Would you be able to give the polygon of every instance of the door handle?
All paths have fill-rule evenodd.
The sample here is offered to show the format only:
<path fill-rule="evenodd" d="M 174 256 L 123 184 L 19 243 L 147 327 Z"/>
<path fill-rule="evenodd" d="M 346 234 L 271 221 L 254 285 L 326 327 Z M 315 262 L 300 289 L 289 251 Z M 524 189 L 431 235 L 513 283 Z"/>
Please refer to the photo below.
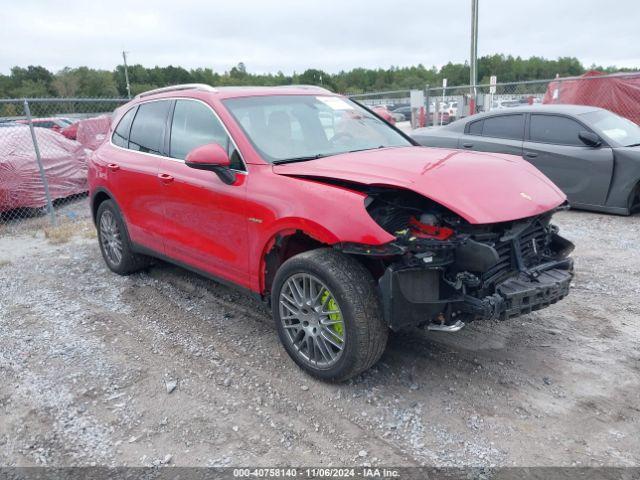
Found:
<path fill-rule="evenodd" d="M 164 173 L 160 173 L 159 172 L 158 177 L 162 183 L 167 184 L 173 182 L 174 178 L 174 177 L 168 174 Z"/>
<path fill-rule="evenodd" d="M 120 169 L 119 165 L 118 165 L 114 163 L 109 163 L 107 166 L 109 169 L 110 170 L 114 172 Z"/>
<path fill-rule="evenodd" d="M 527 152 L 526 151 L 525 156 L 529 158 L 534 158 L 538 157 L 538 154 L 534 152 Z"/>
<path fill-rule="evenodd" d="M 464 143 L 461 145 L 465 148 L 472 148 L 473 146 L 473 144 L 471 143 Z"/>

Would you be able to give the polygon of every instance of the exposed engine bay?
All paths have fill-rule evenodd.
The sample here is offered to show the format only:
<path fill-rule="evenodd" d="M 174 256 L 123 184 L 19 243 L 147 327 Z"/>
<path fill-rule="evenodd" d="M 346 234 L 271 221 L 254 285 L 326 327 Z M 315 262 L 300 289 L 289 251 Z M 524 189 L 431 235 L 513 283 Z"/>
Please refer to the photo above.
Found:
<path fill-rule="evenodd" d="M 355 244 L 342 244 L 338 247 L 349 254 L 366 255 L 371 270 L 377 273 L 385 317 L 391 328 L 396 329 L 406 326 L 425 324 L 431 330 L 457 331 L 470 321 L 481 319 L 505 319 L 546 307 L 567 295 L 573 274 L 573 261 L 568 256 L 574 248 L 573 244 L 559 235 L 557 227 L 550 223 L 552 215 L 563 206 L 534 217 L 493 224 L 474 225 L 442 206 L 416 193 L 407 190 L 370 188 L 365 203 L 368 213 L 382 228 L 395 237 L 395 241 L 382 246 L 372 247 Z"/>

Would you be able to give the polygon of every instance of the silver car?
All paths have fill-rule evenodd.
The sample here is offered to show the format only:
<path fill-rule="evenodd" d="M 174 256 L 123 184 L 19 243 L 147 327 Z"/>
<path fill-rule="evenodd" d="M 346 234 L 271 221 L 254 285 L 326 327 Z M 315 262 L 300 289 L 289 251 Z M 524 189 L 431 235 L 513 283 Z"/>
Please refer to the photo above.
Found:
<path fill-rule="evenodd" d="M 640 126 L 607 110 L 594 107 L 574 105 L 544 105 L 519 107 L 473 115 L 445 126 L 417 129 L 410 135 L 421 144 L 428 146 L 502 153 L 520 156 L 534 165 L 563 190 L 574 208 L 627 215 L 640 209 Z"/>

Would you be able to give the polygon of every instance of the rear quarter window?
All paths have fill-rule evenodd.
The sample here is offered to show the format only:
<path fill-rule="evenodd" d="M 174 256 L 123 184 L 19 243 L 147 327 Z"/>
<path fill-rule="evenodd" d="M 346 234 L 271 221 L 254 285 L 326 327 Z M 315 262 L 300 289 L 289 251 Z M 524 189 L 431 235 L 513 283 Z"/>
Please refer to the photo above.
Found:
<path fill-rule="evenodd" d="M 480 121 L 475 121 L 470 123 L 468 129 L 468 134 L 471 135 L 482 135 L 483 125 L 483 120 L 478 120 Z"/>
<path fill-rule="evenodd" d="M 524 135 L 524 114 L 517 114 L 515 115 L 505 115 L 487 118 L 483 120 L 482 136 L 506 139 L 522 140 Z"/>
<path fill-rule="evenodd" d="M 128 148 L 129 133 L 132 121 L 134 117 L 136 110 L 136 106 L 127 112 L 121 119 L 118 124 L 112 136 L 112 143 L 117 146 L 124 148 Z"/>
<path fill-rule="evenodd" d="M 164 133 L 170 101 L 153 101 L 139 106 L 131 127 L 129 139 L 129 149 L 147 153 L 157 154 L 161 154 Z"/>

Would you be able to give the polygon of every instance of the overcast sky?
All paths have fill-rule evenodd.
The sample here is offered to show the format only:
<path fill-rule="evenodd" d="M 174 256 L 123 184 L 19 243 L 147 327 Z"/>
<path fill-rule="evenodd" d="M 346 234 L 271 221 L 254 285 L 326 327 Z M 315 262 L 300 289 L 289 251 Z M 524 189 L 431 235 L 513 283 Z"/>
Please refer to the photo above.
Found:
<path fill-rule="evenodd" d="M 307 68 L 317 68 L 331 72 L 358 67 L 384 67 L 422 64 L 440 66 L 448 62 L 464 62 L 469 57 L 470 0 L 224 0 L 154 0 L 64 1 L 4 0 L 0 9 L 0 72 L 7 73 L 12 66 L 42 65 L 52 70 L 83 65 L 112 70 L 121 60 L 121 50 L 128 49 L 130 62 L 148 66 L 173 64 L 188 68 L 208 67 L 222 73 L 242 60 L 250 72 L 300 72 Z M 533 55 L 555 58 L 559 56 L 576 56 L 587 66 L 592 64 L 640 67 L 640 0 L 480 0 L 478 55 L 504 53 L 527 57 Z"/>

